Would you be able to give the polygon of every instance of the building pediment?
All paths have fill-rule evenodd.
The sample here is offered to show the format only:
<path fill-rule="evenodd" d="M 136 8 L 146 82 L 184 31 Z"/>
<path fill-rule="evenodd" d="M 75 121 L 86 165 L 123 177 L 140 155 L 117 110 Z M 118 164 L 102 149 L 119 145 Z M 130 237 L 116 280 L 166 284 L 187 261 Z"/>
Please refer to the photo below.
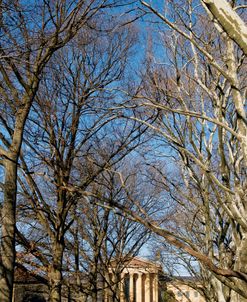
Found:
<path fill-rule="evenodd" d="M 110 269 L 109 270 L 110 272 L 119 271 L 126 274 L 131 273 L 137 273 L 135 274 L 142 273 L 154 273 L 156 274 L 162 272 L 162 268 L 161 268 L 160 264 L 155 263 L 155 262 L 144 259 L 138 257 L 134 257 L 134 258 L 126 260 L 123 262 L 118 262 L 117 260 L 113 260 L 111 263 Z"/>

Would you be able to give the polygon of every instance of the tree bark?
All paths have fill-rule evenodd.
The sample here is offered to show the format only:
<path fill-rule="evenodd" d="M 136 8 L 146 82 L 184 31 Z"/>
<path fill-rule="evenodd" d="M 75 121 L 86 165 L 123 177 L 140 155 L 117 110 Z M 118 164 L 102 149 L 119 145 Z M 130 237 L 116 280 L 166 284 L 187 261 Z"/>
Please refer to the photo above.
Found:
<path fill-rule="evenodd" d="M 247 234 L 243 233 L 245 234 L 242 234 L 242 239 L 238 247 L 236 254 L 236 261 L 234 267 L 234 269 L 246 274 L 247 272 Z M 233 290 L 231 297 L 231 301 L 236 302 L 246 302 L 246 298 L 242 297 L 235 292 Z M 246 283 L 240 280 L 238 280 L 237 283 L 238 287 L 242 289 L 244 292 L 246 289 Z"/>
<path fill-rule="evenodd" d="M 228 2 L 224 0 L 201 0 L 206 6 L 212 14 L 214 17 L 219 23 L 223 29 L 228 35 L 243 51 L 246 56 L 247 54 L 247 27 L 245 23 L 239 16 L 232 8 Z"/>
<path fill-rule="evenodd" d="M 1 250 L 2 264 L 0 278 L 0 290 L 1 302 L 11 302 L 12 300 L 13 283 L 14 277 L 15 253 L 15 230 L 16 216 L 15 212 L 16 206 L 16 193 L 17 187 L 16 183 L 17 175 L 17 158 L 16 154 L 10 154 L 8 159 L 4 159 L 5 173 L 4 197 L 4 201 L 2 211 L 2 227 Z"/>
<path fill-rule="evenodd" d="M 48 272 L 49 282 L 50 294 L 49 298 L 49 302 L 61 302 L 62 290 L 62 265 L 64 246 L 59 242 L 54 242 L 53 247 L 53 262 L 50 267 L 49 274 Z"/>
<path fill-rule="evenodd" d="M 3 161 L 5 170 L 4 191 L 4 199 L 2 213 L 2 224 L 1 228 L 2 232 L 1 244 L 0 249 L 2 257 L 2 262 L 0 274 L 0 284 L 1 302 L 12 302 L 15 260 L 15 236 L 16 214 L 16 205 L 17 183 L 17 167 L 22 141 L 25 123 L 29 112 L 34 95 L 28 95 L 23 98 L 24 107 L 19 110 L 16 114 L 15 128 L 13 133 L 11 145 L 9 147 L 9 151 L 4 155 L 4 159 Z M 36 82 L 36 87 L 38 86 L 38 82 Z"/>

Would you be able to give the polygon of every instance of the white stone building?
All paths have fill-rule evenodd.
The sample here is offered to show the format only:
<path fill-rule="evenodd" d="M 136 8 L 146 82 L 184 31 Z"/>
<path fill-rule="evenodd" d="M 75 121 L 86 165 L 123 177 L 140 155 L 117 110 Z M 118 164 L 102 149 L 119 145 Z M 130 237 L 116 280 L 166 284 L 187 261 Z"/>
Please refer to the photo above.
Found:
<path fill-rule="evenodd" d="M 149 261 L 135 257 L 131 261 L 126 264 L 121 273 L 121 280 L 118 286 L 119 286 L 120 302 L 158 302 L 160 293 L 159 288 L 159 284 L 158 280 L 159 276 L 162 272 L 161 266 Z M 111 296 L 109 289 L 105 289 L 105 295 L 104 293 L 105 301 L 103 302 L 108 302 L 112 301 Z M 110 277 L 113 278 L 114 274 L 110 273 Z M 114 265 L 112 269 L 114 271 Z"/>
<path fill-rule="evenodd" d="M 171 291 L 175 294 L 176 301 L 179 302 L 205 302 L 205 300 L 197 290 L 190 287 L 189 286 L 178 281 L 172 281 L 167 284 L 167 289 Z"/>
<path fill-rule="evenodd" d="M 98 285 L 97 302 L 164 302 L 164 290 L 168 289 L 174 293 L 177 302 L 205 302 L 201 295 L 195 290 L 184 284 L 178 280 L 170 281 L 165 276 L 160 265 L 150 261 L 136 257 L 123 264 L 115 265 L 113 260 L 109 269 L 109 274 L 101 274 L 97 281 Z M 26 270 L 20 269 L 15 273 L 15 279 L 14 302 L 28 302 L 26 301 L 44 302 L 48 301 L 48 297 L 49 293 L 46 279 L 34 275 Z M 92 298 L 90 294 L 83 294 L 78 297 L 74 289 L 72 281 L 71 286 L 63 287 L 62 302 L 92 302 Z M 88 287 L 87 274 L 83 273 L 81 277 L 82 286 Z"/>
<path fill-rule="evenodd" d="M 136 257 L 129 261 L 125 266 L 121 274 L 121 281 L 118 286 L 119 286 L 118 290 L 120 297 L 120 302 L 164 302 L 163 295 L 165 289 L 173 292 L 177 302 L 205 302 L 205 299 L 201 296 L 199 292 L 185 284 L 179 280 L 169 281 L 169 278 L 165 278 L 164 274 L 160 265 L 159 264 Z M 109 289 L 106 289 L 104 295 L 104 302 L 112 302 L 113 300 L 111 295 Z M 114 274 L 110 274 L 110 278 L 113 278 Z M 112 269 L 114 271 L 114 264 Z"/>

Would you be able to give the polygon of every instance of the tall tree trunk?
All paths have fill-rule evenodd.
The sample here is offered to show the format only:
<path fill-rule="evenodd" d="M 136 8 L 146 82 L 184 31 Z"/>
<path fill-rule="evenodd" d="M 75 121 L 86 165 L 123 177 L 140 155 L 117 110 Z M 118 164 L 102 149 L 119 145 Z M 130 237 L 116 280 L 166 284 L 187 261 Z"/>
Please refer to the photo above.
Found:
<path fill-rule="evenodd" d="M 92 272 L 93 279 L 92 280 L 92 289 L 91 298 L 92 302 L 97 302 L 98 294 L 98 273 L 97 275 L 98 271 L 97 260 L 96 260 L 93 265 Z M 95 257 L 96 259 L 98 258 L 96 257 Z"/>
<path fill-rule="evenodd" d="M 53 261 L 50 267 L 49 274 L 48 272 L 49 281 L 49 285 L 50 293 L 49 302 L 61 302 L 62 290 L 62 264 L 64 247 L 62 243 L 60 242 L 54 242 L 53 245 Z"/>
<path fill-rule="evenodd" d="M 244 274 L 247 274 L 247 234 L 243 232 L 241 241 L 238 245 L 237 251 L 236 254 L 236 260 L 234 268 L 235 270 L 239 271 Z M 231 302 L 246 302 L 246 298 L 244 298 L 237 294 L 236 292 L 232 291 L 231 300 Z M 238 287 L 244 291 L 246 290 L 246 282 L 239 280 L 238 282 L 237 280 Z"/>
<path fill-rule="evenodd" d="M 16 206 L 16 195 L 17 187 L 16 183 L 17 177 L 17 158 L 16 154 L 10 153 L 9 158 L 4 160 L 5 172 L 4 197 L 2 212 L 2 223 L 1 254 L 2 262 L 0 276 L 0 290 L 1 302 L 12 302 L 13 281 L 14 277 L 15 253 L 15 230 L 16 216 L 15 212 Z"/>
<path fill-rule="evenodd" d="M 92 295 L 91 298 L 92 302 L 97 302 L 97 292 L 95 289 L 92 291 Z"/>
<path fill-rule="evenodd" d="M 23 98 L 24 107 L 17 111 L 16 115 L 15 128 L 12 137 L 12 141 L 9 147 L 9 151 L 5 154 L 3 163 L 4 163 L 5 174 L 4 187 L 4 199 L 2 211 L 2 224 L 1 228 L 2 232 L 1 245 L 1 250 L 2 262 L 0 274 L 0 286 L 1 302 L 12 302 L 15 260 L 15 236 L 16 214 L 16 205 L 17 183 L 17 166 L 21 147 L 25 123 L 30 109 L 33 97 L 29 95 Z"/>

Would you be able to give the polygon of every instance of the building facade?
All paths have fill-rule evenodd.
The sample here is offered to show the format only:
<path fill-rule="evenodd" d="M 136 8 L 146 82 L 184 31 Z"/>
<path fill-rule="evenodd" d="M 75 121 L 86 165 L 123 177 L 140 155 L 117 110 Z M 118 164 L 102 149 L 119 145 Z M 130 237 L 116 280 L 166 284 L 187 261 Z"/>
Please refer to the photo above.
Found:
<path fill-rule="evenodd" d="M 120 296 L 119 298 L 120 302 L 158 302 L 160 294 L 159 287 L 159 276 L 162 271 L 160 265 L 138 258 L 134 258 L 126 264 L 121 273 L 120 281 L 118 284 L 118 291 Z M 112 300 L 111 294 L 109 288 L 105 287 L 104 302 L 111 302 Z M 110 273 L 110 277 L 113 279 L 114 273 Z"/>
<path fill-rule="evenodd" d="M 179 281 L 170 281 L 164 274 L 160 265 L 140 258 L 135 257 L 123 265 L 119 266 L 112 264 L 106 277 L 101 275 L 97 281 L 98 285 L 97 302 L 170 302 L 165 299 L 165 291 L 168 290 L 174 294 L 175 299 L 171 301 L 182 302 L 205 302 L 202 296 L 195 290 Z M 25 271 L 19 269 L 15 277 L 16 281 L 14 289 L 14 298 L 13 302 L 44 302 L 48 301 L 49 292 L 47 282 L 45 278 L 36 276 Z M 63 287 L 63 293 L 62 302 L 92 302 L 92 296 L 89 294 L 80 294 L 80 298 L 73 289 L 73 283 L 71 279 L 71 286 L 67 287 Z M 82 276 L 81 281 L 85 288 L 90 286 L 86 281 L 86 276 Z"/>
<path fill-rule="evenodd" d="M 161 266 L 155 263 L 141 258 L 135 257 L 128 262 L 121 273 L 121 282 L 119 282 L 119 289 L 120 297 L 118 301 L 123 302 L 170 302 L 165 300 L 165 291 L 172 292 L 176 302 L 205 302 L 204 297 L 195 289 L 185 284 L 180 280 L 172 280 L 164 275 Z M 113 302 L 114 300 L 110 294 L 110 290 L 106 288 L 104 296 L 105 297 L 104 302 Z M 109 275 L 113 278 L 114 273 Z M 195 280 L 193 285 L 196 285 Z"/>
<path fill-rule="evenodd" d="M 179 302 L 205 302 L 205 300 L 203 296 L 195 289 L 194 289 L 189 286 L 178 281 L 172 281 L 167 284 L 167 289 L 173 292 L 175 296 L 176 301 Z"/>

